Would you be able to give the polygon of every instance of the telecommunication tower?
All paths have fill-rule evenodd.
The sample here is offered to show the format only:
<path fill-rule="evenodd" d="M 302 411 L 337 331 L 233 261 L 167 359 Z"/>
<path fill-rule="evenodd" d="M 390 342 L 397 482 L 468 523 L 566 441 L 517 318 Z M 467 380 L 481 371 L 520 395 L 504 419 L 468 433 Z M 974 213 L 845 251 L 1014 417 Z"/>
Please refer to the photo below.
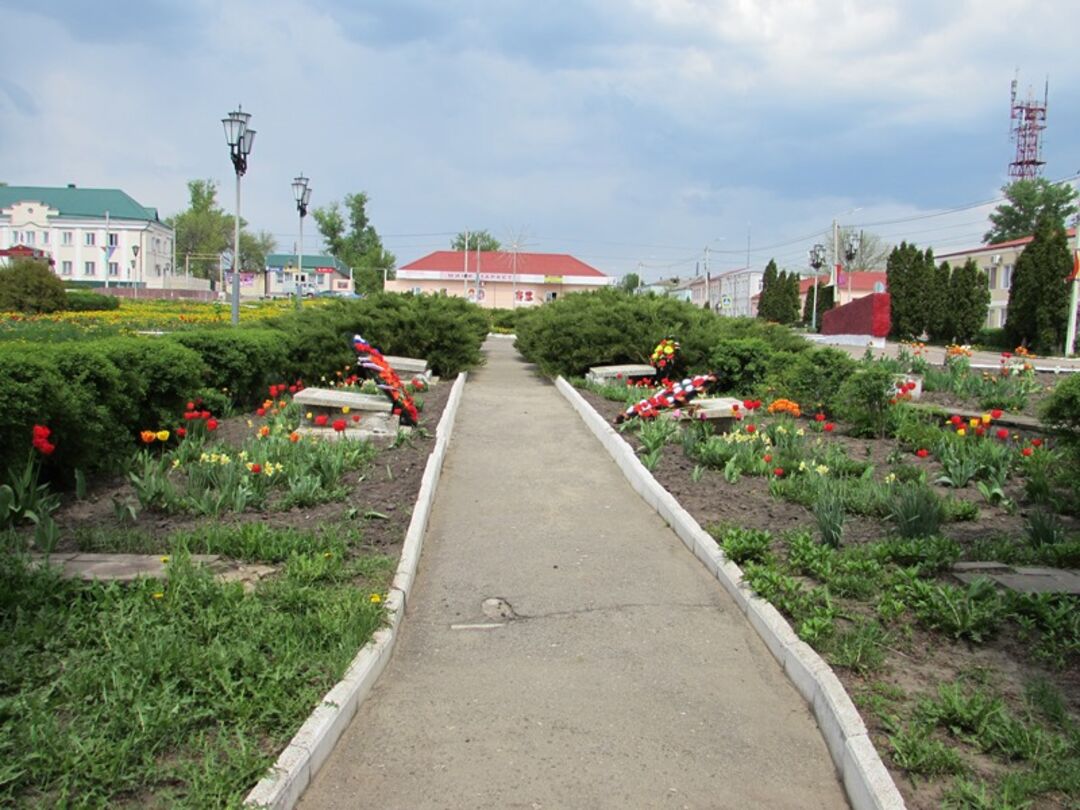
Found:
<path fill-rule="evenodd" d="M 1030 179 L 1038 177 L 1045 162 L 1041 156 L 1041 133 L 1046 126 L 1048 91 L 1048 81 L 1044 90 L 1044 101 L 1040 104 L 1035 98 L 1030 87 L 1025 101 L 1018 100 L 1017 93 L 1018 82 L 1015 77 L 1011 84 L 1011 116 L 1010 135 L 1016 146 L 1015 160 L 1009 165 L 1009 176 L 1011 180 Z"/>

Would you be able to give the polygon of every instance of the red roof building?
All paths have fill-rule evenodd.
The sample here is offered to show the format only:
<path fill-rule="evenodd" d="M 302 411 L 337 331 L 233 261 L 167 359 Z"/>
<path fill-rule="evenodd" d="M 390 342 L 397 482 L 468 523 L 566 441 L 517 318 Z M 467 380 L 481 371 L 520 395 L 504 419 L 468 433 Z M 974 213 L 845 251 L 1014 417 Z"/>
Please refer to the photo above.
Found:
<path fill-rule="evenodd" d="M 436 251 L 396 270 L 396 279 L 387 281 L 384 288 L 388 292 L 402 292 L 443 294 L 467 298 L 486 308 L 510 308 L 535 305 L 561 297 L 571 292 L 592 290 L 615 285 L 618 280 L 568 254 L 516 253 L 497 251 L 448 251 Z"/>

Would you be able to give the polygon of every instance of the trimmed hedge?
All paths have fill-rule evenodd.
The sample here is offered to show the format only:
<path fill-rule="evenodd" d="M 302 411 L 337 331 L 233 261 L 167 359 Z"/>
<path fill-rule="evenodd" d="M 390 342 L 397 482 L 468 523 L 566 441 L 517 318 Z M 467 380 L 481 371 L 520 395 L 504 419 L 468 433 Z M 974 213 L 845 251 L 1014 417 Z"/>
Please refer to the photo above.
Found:
<path fill-rule="evenodd" d="M 591 366 L 627 363 L 647 363 L 653 349 L 663 337 L 670 335 L 680 342 L 682 364 L 691 371 L 700 372 L 717 366 L 722 374 L 743 374 L 714 353 L 722 341 L 755 340 L 772 351 L 802 352 L 811 345 L 785 327 L 747 318 L 724 318 L 689 303 L 651 295 L 631 295 L 611 288 L 594 292 L 572 294 L 549 304 L 518 313 L 516 327 L 516 345 L 525 357 L 549 375 L 580 376 Z M 725 388 L 744 380 L 721 380 Z"/>
<path fill-rule="evenodd" d="M 114 296 L 79 290 L 67 290 L 65 304 L 63 308 L 66 311 L 109 311 L 118 309 L 120 305 L 120 299 Z"/>
<path fill-rule="evenodd" d="M 310 382 L 356 363 L 350 337 L 358 331 L 389 354 L 426 357 L 435 372 L 446 377 L 481 361 L 480 346 L 488 330 L 488 318 L 478 307 L 463 300 L 438 296 L 407 296 L 380 294 L 363 300 L 336 302 L 291 313 L 269 326 L 193 330 L 162 337 L 138 336 L 42 343 L 0 342 L 0 482 L 7 471 L 23 467 L 28 456 L 34 423 L 50 426 L 57 451 L 44 462 L 45 474 L 54 481 L 71 482 L 76 468 L 88 472 L 117 470 L 132 453 L 140 430 L 174 429 L 180 425 L 185 402 L 199 394 L 246 408 L 264 400 L 269 384 L 302 379 Z"/>

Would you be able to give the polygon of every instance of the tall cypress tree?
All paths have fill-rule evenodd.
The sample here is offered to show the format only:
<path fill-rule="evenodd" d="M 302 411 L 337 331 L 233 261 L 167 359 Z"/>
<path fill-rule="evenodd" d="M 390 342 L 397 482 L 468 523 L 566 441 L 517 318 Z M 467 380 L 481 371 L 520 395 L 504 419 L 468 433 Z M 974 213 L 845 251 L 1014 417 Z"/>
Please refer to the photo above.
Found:
<path fill-rule="evenodd" d="M 952 272 L 947 295 L 951 322 L 951 335 L 957 342 L 968 343 L 972 341 L 985 324 L 991 296 L 987 276 L 978 266 L 974 260 L 969 258 L 965 264 Z"/>
<path fill-rule="evenodd" d="M 1011 283 L 1005 329 L 1010 341 L 1017 345 L 1030 345 L 1040 352 L 1051 352 L 1061 347 L 1064 340 L 1068 311 L 1068 277 L 1072 268 L 1064 227 L 1051 216 L 1043 215 L 1037 223 L 1034 238 L 1025 248 L 1016 263 Z"/>
<path fill-rule="evenodd" d="M 799 274 L 795 272 L 789 273 L 784 287 L 785 295 L 785 318 L 782 322 L 786 324 L 793 324 L 799 320 L 800 280 Z"/>
<path fill-rule="evenodd" d="M 776 308 L 778 272 L 775 260 L 770 259 L 764 271 L 757 316 L 765 320 L 774 321 L 778 320 Z"/>
<path fill-rule="evenodd" d="M 950 298 L 951 289 L 950 284 L 950 277 L 952 273 L 949 263 L 945 261 L 934 270 L 932 285 L 926 311 L 926 328 L 930 339 L 936 342 L 950 340 L 954 337 L 952 320 L 953 303 Z"/>
<path fill-rule="evenodd" d="M 921 255 L 914 245 L 904 241 L 890 253 L 887 263 L 887 283 L 890 296 L 891 322 L 890 336 L 900 339 L 909 339 L 917 336 L 922 332 L 924 314 L 921 310 L 921 303 L 917 297 L 918 293 L 914 288 L 915 264 L 921 261 Z"/>

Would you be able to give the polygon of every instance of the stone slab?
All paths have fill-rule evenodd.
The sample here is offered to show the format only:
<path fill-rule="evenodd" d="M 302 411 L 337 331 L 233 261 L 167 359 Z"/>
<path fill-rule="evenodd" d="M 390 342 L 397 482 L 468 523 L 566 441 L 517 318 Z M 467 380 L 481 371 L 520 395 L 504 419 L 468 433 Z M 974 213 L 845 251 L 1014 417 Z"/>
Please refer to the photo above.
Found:
<path fill-rule="evenodd" d="M 645 364 L 625 364 L 621 365 L 599 366 L 590 368 L 586 377 L 588 381 L 598 384 L 617 384 L 624 381 L 646 377 L 656 377 L 657 371 L 653 366 Z"/>
<path fill-rule="evenodd" d="M 1080 572 L 1071 570 L 1042 567 L 1012 567 L 996 562 L 978 564 L 964 563 L 955 564 L 952 570 L 954 578 L 969 584 L 979 579 L 989 579 L 1000 587 L 1021 593 L 1047 593 L 1080 595 Z"/>
<path fill-rule="evenodd" d="M 48 559 L 48 564 L 61 569 L 61 577 L 66 579 L 101 580 L 128 582 L 143 577 L 166 579 L 166 555 L 149 555 L 88 553 L 53 556 Z M 223 565 L 220 555 L 191 555 L 192 562 L 201 565 L 219 568 Z M 31 561 L 39 566 L 47 563 L 44 555 L 31 555 Z"/>
<path fill-rule="evenodd" d="M 388 413 L 392 411 L 392 405 L 385 397 L 374 395 L 358 393 L 341 389 L 306 388 L 294 395 L 294 402 L 304 407 L 334 409 L 339 410 L 345 406 L 351 410 L 378 413 L 384 412 Z"/>
<path fill-rule="evenodd" d="M 426 379 L 430 379 L 431 371 L 426 360 L 422 359 L 406 357 L 384 355 L 384 358 L 394 371 L 406 382 L 410 379 L 418 375 L 422 376 Z"/>
<path fill-rule="evenodd" d="M 351 440 L 356 441 L 369 441 L 376 446 L 383 447 L 390 446 L 396 440 L 399 428 L 388 429 L 367 427 L 349 427 L 344 431 L 338 432 L 329 427 L 316 427 L 305 425 L 298 428 L 296 432 L 302 436 L 316 438 L 327 441 Z M 396 425 L 397 417 L 393 417 Z M 412 428 L 403 428 L 408 431 Z"/>

